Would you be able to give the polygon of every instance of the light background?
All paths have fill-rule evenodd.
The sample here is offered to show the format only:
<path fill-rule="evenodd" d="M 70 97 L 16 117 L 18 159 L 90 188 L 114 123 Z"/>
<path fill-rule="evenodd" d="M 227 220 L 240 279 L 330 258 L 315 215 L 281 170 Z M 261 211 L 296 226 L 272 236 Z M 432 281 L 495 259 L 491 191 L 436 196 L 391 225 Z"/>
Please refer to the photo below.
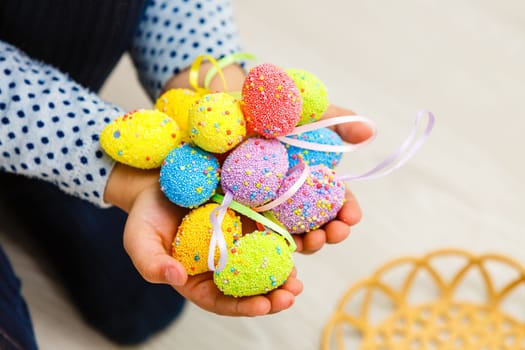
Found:
<path fill-rule="evenodd" d="M 325 82 L 333 103 L 348 107 L 376 121 L 379 131 L 378 139 L 366 148 L 346 156 L 338 171 L 342 173 L 360 173 L 377 164 L 398 147 L 410 131 L 417 111 L 422 108 L 430 109 L 437 117 L 436 127 L 425 145 L 403 168 L 385 178 L 348 184 L 359 200 L 363 210 L 363 219 L 344 243 L 328 246 L 314 256 L 296 256 L 296 264 L 305 288 L 291 309 L 276 315 L 254 319 L 222 317 L 210 314 L 190 305 L 172 326 L 137 349 L 317 349 L 323 327 L 345 290 L 389 259 L 405 255 L 420 255 L 437 248 L 450 247 L 464 248 L 476 253 L 493 252 L 509 255 L 525 264 L 525 219 L 522 202 L 525 195 L 523 156 L 525 121 L 525 2 L 518 0 L 445 0 L 359 1 L 353 0 L 297 1 L 275 0 L 233 0 L 245 49 L 258 57 L 260 62 L 272 62 L 284 67 L 304 68 L 316 74 Z M 43 350 L 74 349 L 118 349 L 84 325 L 48 272 L 16 240 L 0 235 L 23 283 L 40 345 Z M 129 59 L 125 57 L 102 91 L 103 97 L 128 109 L 149 107 L 150 103 L 138 85 Z"/>

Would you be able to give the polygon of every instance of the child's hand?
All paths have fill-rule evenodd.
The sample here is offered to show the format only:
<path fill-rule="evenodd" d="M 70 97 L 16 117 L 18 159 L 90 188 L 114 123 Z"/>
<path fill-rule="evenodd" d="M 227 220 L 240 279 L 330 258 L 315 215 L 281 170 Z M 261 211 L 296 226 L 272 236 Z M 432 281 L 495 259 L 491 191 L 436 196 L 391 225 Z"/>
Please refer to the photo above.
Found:
<path fill-rule="evenodd" d="M 346 202 L 340 210 L 336 219 L 328 223 L 319 229 L 302 234 L 293 235 L 296 242 L 298 251 L 307 254 L 313 253 L 322 248 L 325 243 L 338 243 L 346 239 L 350 232 L 350 227 L 358 223 L 361 218 L 361 210 L 357 201 L 351 192 L 347 189 L 346 194 Z M 373 132 L 366 124 L 359 122 L 354 122 L 337 125 L 334 129 L 341 137 L 345 141 L 353 144 L 363 142 L 372 136 Z M 355 115 L 355 113 L 350 110 L 331 105 L 323 116 L 323 118 L 329 118 L 338 116 Z"/>
<path fill-rule="evenodd" d="M 302 292 L 302 284 L 296 277 L 295 269 L 284 285 L 265 295 L 241 298 L 228 297 L 218 290 L 213 281 L 213 276 L 212 272 L 189 277 L 181 263 L 171 256 L 171 245 L 175 234 L 182 218 L 188 210 L 179 207 L 170 202 L 160 190 L 158 182 L 158 171 L 143 171 L 118 164 L 113 171 L 106 192 L 106 200 L 117 205 L 129 213 L 124 234 L 124 246 L 140 274 L 149 282 L 170 284 L 183 296 L 205 310 L 223 315 L 240 316 L 255 316 L 278 312 L 288 308 L 293 304 L 295 296 Z"/>

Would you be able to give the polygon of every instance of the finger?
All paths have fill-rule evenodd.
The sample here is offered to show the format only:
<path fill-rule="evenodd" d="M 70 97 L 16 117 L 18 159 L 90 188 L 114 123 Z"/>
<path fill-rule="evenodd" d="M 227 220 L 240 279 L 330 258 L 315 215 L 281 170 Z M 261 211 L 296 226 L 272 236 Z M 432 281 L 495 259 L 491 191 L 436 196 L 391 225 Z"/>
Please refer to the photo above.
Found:
<path fill-rule="evenodd" d="M 289 291 L 285 289 L 281 289 L 279 288 L 269 293 L 267 296 L 270 302 L 271 308 L 269 313 L 272 314 L 282 311 L 291 307 L 294 303 L 295 299 L 295 295 Z"/>
<path fill-rule="evenodd" d="M 144 190 L 137 198 L 128 216 L 124 230 L 123 242 L 125 248 L 133 263 L 141 275 L 148 281 L 154 283 L 167 283 L 173 285 L 180 285 L 186 283 L 187 275 L 183 266 L 171 256 L 171 242 L 182 213 L 178 213 L 178 208 L 170 203 L 155 186 L 155 190 Z"/>
<path fill-rule="evenodd" d="M 341 137 L 344 140 L 351 143 L 357 143 L 365 141 L 373 135 L 373 130 L 366 124 L 362 122 L 350 122 L 335 126 L 335 130 Z M 323 115 L 323 119 L 326 118 L 330 118 L 339 116 L 354 115 L 356 114 L 351 110 L 340 107 L 334 105 L 330 105 L 327 110 Z"/>
<path fill-rule="evenodd" d="M 338 211 L 337 219 L 343 222 L 349 226 L 352 226 L 356 224 L 360 221 L 362 217 L 362 213 L 361 209 L 357 200 L 351 191 L 347 189 L 345 195 L 346 200 L 342 208 Z"/>
<path fill-rule="evenodd" d="M 303 241 L 303 235 L 297 234 L 293 234 L 292 236 L 296 245 L 296 252 L 301 252 L 304 250 Z"/>
<path fill-rule="evenodd" d="M 136 216 L 130 215 L 126 224 L 124 234 L 124 246 L 134 265 L 142 276 L 148 281 L 152 283 L 165 283 L 173 285 L 181 285 L 186 282 L 187 276 L 185 269 L 180 263 L 169 255 L 163 242 L 160 236 L 153 232 L 153 228 L 145 222 L 138 219 Z"/>
<path fill-rule="evenodd" d="M 347 238 L 350 233 L 350 226 L 343 222 L 338 220 L 333 220 L 324 226 L 326 233 L 326 243 L 332 244 L 341 242 Z"/>
<path fill-rule="evenodd" d="M 299 295 L 303 290 L 303 284 L 300 280 L 296 278 L 296 273 L 294 276 L 290 275 L 286 282 L 281 287 L 281 289 L 287 290 L 295 296 Z"/>
<path fill-rule="evenodd" d="M 303 249 L 300 253 L 306 254 L 310 254 L 314 253 L 322 248 L 326 242 L 326 235 L 325 231 L 321 229 L 317 229 L 303 234 Z"/>
<path fill-rule="evenodd" d="M 295 301 L 295 297 L 301 293 L 303 289 L 303 285 L 301 281 L 296 278 L 297 274 L 295 266 L 287 280 L 279 289 L 275 290 L 268 294 L 268 297 L 271 302 L 272 307 L 269 313 L 276 313 L 291 307 Z"/>
<path fill-rule="evenodd" d="M 362 122 L 351 122 L 347 123 L 341 124 L 335 127 L 336 131 L 340 136 L 343 140 L 353 144 L 357 144 L 366 140 L 373 136 L 373 132 L 371 128 L 366 124 Z"/>
<path fill-rule="evenodd" d="M 323 114 L 322 119 L 329 118 L 340 116 L 352 115 L 356 115 L 357 114 L 353 111 L 336 105 L 331 104 Z"/>
<path fill-rule="evenodd" d="M 180 287 L 176 287 L 177 291 L 198 306 L 207 311 L 226 316 L 258 316 L 267 314 L 271 309 L 271 302 L 267 297 L 260 295 L 256 296 L 235 298 L 231 296 L 224 295 L 217 287 L 213 281 L 212 271 L 194 276 L 188 279 L 188 283 L 184 286 Z"/>

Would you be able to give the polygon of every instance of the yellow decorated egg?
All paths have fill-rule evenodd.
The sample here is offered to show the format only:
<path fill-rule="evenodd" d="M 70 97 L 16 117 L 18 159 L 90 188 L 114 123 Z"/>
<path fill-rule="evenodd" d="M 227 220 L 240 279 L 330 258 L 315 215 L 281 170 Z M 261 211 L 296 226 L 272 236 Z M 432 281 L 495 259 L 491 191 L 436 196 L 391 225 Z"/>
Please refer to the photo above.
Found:
<path fill-rule="evenodd" d="M 177 123 L 165 113 L 155 110 L 150 110 L 144 109 L 128 113 L 117 118 L 105 127 L 100 136 L 100 143 L 105 152 L 116 161 L 134 167 L 144 169 L 150 169 L 160 167 L 165 157 L 170 150 L 178 146 L 181 141 L 180 129 Z"/>
<path fill-rule="evenodd" d="M 194 91 L 189 89 L 178 88 L 168 90 L 164 93 L 156 100 L 155 107 L 158 110 L 165 113 L 175 120 L 180 128 L 182 142 L 190 142 L 188 126 L 188 112 L 191 106 L 197 102 L 201 96 L 201 95 Z"/>
<path fill-rule="evenodd" d="M 194 275 L 208 271 L 208 256 L 210 241 L 212 234 L 212 225 L 210 220 L 210 216 L 213 210 L 219 206 L 217 203 L 210 203 L 193 210 L 184 217 L 179 227 L 175 238 L 172 244 L 172 248 L 173 257 L 183 264 L 186 270 L 189 275 Z M 239 217 L 232 210 L 228 209 L 224 217 L 221 227 L 228 247 L 241 237 L 242 231 L 242 225 Z M 216 247 L 215 254 L 215 264 L 217 264 L 220 250 Z"/>
<path fill-rule="evenodd" d="M 239 102 L 233 97 L 225 93 L 212 93 L 204 96 L 195 104 L 191 108 L 189 112 L 190 139 L 201 148 L 212 153 L 224 153 L 232 149 L 241 142 L 246 134 L 246 123 Z"/>

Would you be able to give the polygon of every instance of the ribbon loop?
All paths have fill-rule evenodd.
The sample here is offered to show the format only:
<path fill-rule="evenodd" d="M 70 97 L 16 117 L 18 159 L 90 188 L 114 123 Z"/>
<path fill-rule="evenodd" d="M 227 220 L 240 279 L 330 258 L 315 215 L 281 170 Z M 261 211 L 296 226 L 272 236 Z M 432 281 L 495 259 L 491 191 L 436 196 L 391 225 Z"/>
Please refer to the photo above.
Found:
<path fill-rule="evenodd" d="M 252 209 L 258 212 L 264 212 L 274 208 L 283 203 L 294 195 L 301 187 L 307 179 L 310 174 L 310 170 L 308 165 L 301 161 L 301 162 L 291 169 L 290 168 L 289 173 L 299 169 L 299 167 L 302 167 L 302 171 L 301 174 L 294 184 L 287 189 L 283 194 L 272 201 L 261 206 Z"/>
<path fill-rule="evenodd" d="M 262 215 L 256 212 L 252 209 L 236 201 L 232 200 L 229 206 L 231 209 L 243 215 L 256 222 L 261 224 L 265 227 L 283 236 L 288 242 L 291 251 L 295 251 L 297 247 L 293 238 L 289 232 L 282 226 L 276 223 Z M 216 194 L 211 197 L 212 200 L 218 203 L 223 203 L 223 199 L 229 192 L 224 195 Z"/>
<path fill-rule="evenodd" d="M 399 168 L 409 160 L 423 144 L 433 128 L 435 121 L 435 116 L 430 111 L 424 110 L 420 110 L 417 114 L 412 131 L 410 133 L 399 148 L 378 165 L 362 174 L 356 175 L 349 174 L 336 177 L 341 181 L 373 179 L 382 177 L 387 175 Z M 422 119 L 427 115 L 427 124 L 422 134 L 417 138 L 416 138 L 418 127 Z"/>
<path fill-rule="evenodd" d="M 226 79 L 218 63 L 213 56 L 209 55 L 199 55 L 193 62 L 190 68 L 189 75 L 189 82 L 190 84 L 196 92 L 202 95 L 210 93 L 209 87 L 205 84 L 204 88 L 199 86 L 199 72 L 202 64 L 204 60 L 208 60 L 213 66 L 209 69 L 215 68 L 221 78 L 224 86 L 224 90 L 228 91 Z"/>
<path fill-rule="evenodd" d="M 253 54 L 245 52 L 238 52 L 225 56 L 217 61 L 217 64 L 212 66 L 205 76 L 204 85 L 205 88 L 209 89 L 209 86 L 213 77 L 225 67 L 234 63 L 237 63 L 243 60 L 256 60 L 257 58 Z"/>
<path fill-rule="evenodd" d="M 377 134 L 377 129 L 375 123 L 370 119 L 363 116 L 353 115 L 346 116 L 341 116 L 324 119 L 297 127 L 290 133 L 287 135 L 276 138 L 281 142 L 305 149 L 317 151 L 341 153 L 351 152 L 368 144 L 374 140 Z M 371 137 L 366 140 L 356 144 L 347 143 L 342 145 L 329 145 L 306 141 L 290 137 L 292 135 L 298 135 L 302 133 L 349 122 L 362 122 L 366 124 L 371 128 L 373 133 Z"/>
<path fill-rule="evenodd" d="M 227 246 L 222 229 L 222 223 L 227 210 L 233 199 L 233 195 L 229 192 L 227 192 L 222 200 L 222 203 L 211 211 L 210 216 L 210 221 L 212 225 L 212 236 L 210 240 L 208 255 L 208 269 L 212 271 L 217 271 L 219 272 L 223 270 L 227 261 Z M 219 251 L 219 260 L 216 268 L 215 264 L 215 250 L 218 245 Z"/>

